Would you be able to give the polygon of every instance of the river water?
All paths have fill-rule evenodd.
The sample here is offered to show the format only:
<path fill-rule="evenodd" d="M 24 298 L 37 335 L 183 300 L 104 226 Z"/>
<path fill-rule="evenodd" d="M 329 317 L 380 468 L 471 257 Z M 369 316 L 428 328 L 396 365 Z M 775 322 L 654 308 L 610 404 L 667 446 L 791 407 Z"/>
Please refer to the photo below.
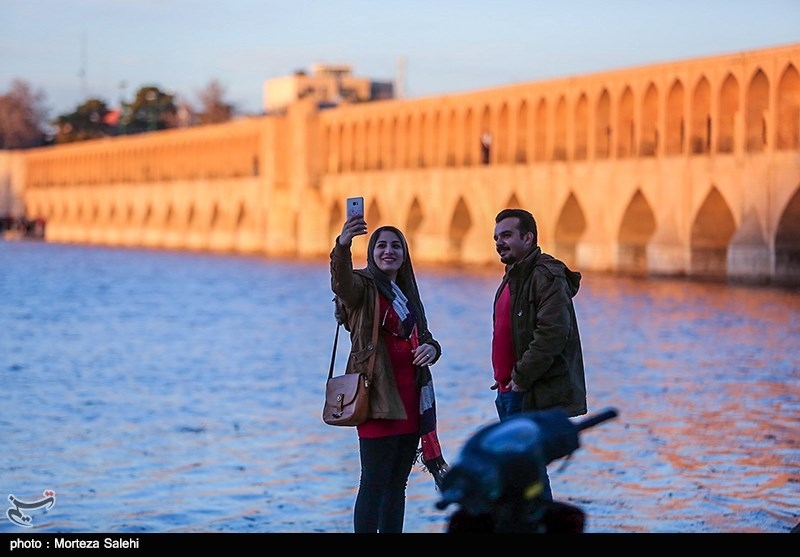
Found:
<path fill-rule="evenodd" d="M 325 426 L 319 417 L 335 328 L 327 261 L 299 262 L 253 257 L 23 242 L 0 242 L 0 439 L 0 496 L 35 503 L 54 490 L 56 503 L 48 509 L 29 509 L 27 528 L 0 515 L 0 533 L 276 533 L 349 532 L 359 471 L 355 430 Z M 550 471 L 555 498 L 580 506 L 587 514 L 587 533 L 783 533 L 800 523 L 800 292 L 780 289 L 586 274 L 576 301 L 585 353 L 590 413 L 615 406 L 620 417 L 585 432 L 571 460 L 555 462 Z M 433 332 L 443 345 L 443 358 L 433 367 L 441 440 L 447 460 L 456 461 L 461 445 L 480 427 L 495 420 L 490 364 L 491 301 L 502 267 L 472 272 L 416 269 Z M 429 475 L 415 468 L 409 482 L 405 531 L 421 533 L 444 532 L 448 513 L 434 508 L 439 496 Z M 347 351 L 346 337 L 340 341 L 340 354 Z"/>

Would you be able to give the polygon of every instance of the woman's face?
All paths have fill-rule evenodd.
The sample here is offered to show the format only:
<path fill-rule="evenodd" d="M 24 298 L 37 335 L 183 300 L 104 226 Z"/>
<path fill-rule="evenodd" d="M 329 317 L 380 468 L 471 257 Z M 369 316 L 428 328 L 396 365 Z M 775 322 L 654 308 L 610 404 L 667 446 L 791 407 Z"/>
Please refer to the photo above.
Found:
<path fill-rule="evenodd" d="M 395 280 L 399 269 L 404 261 L 405 256 L 402 243 L 400 239 L 394 232 L 388 230 L 384 230 L 379 233 L 372 255 L 377 266 L 393 280 Z"/>

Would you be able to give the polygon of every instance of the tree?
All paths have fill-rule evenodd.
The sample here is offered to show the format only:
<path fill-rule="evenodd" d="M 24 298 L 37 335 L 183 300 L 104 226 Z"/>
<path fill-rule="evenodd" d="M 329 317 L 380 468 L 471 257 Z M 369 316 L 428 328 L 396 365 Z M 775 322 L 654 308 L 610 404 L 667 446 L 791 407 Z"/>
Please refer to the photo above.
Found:
<path fill-rule="evenodd" d="M 111 113 L 105 102 L 97 99 L 90 99 L 78 107 L 74 113 L 59 116 L 55 121 L 56 131 L 55 143 L 66 143 L 104 137 L 113 135 L 115 131 L 115 126 L 109 123 L 108 119 Z"/>
<path fill-rule="evenodd" d="M 48 136 L 46 132 L 47 116 L 47 110 L 44 105 L 45 95 L 41 90 L 35 92 L 27 82 L 20 80 L 14 80 L 8 93 L 0 95 L 0 149 L 15 149 L 35 147 L 43 145 L 47 142 Z"/>
<path fill-rule="evenodd" d="M 162 92 L 157 86 L 143 86 L 138 91 L 133 102 L 129 104 L 123 104 L 120 125 L 121 132 L 132 134 L 173 128 L 177 127 L 177 109 L 175 102 L 174 95 Z"/>
<path fill-rule="evenodd" d="M 225 88 L 220 84 L 218 80 L 214 79 L 208 83 L 206 87 L 197 93 L 199 99 L 201 104 L 201 110 L 198 115 L 198 122 L 202 125 L 226 122 L 232 118 L 235 112 L 235 107 L 231 104 L 224 103 L 223 97 L 225 93 Z"/>

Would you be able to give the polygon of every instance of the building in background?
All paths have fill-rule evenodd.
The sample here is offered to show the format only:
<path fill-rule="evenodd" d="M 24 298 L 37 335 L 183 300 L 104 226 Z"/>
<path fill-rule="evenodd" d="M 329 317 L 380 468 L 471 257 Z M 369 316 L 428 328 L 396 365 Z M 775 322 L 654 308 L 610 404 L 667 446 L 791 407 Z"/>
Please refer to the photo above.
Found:
<path fill-rule="evenodd" d="M 264 84 L 263 107 L 266 114 L 283 110 L 298 100 L 312 98 L 320 108 L 335 106 L 345 103 L 354 103 L 388 99 L 394 98 L 394 84 L 390 82 L 382 82 L 353 76 L 352 66 L 343 64 L 313 64 L 310 74 L 301 69 L 291 75 L 267 80 Z"/>

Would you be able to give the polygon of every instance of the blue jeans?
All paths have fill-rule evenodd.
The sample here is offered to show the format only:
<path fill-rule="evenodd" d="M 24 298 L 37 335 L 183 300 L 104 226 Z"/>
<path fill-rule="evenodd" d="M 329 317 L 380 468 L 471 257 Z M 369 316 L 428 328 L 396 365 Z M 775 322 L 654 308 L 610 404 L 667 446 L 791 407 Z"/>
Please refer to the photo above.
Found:
<path fill-rule="evenodd" d="M 498 390 L 495 403 L 498 415 L 501 422 L 507 419 L 513 415 L 521 413 L 524 395 L 524 392 L 510 391 L 503 393 Z M 541 470 L 542 492 L 541 498 L 548 501 L 552 501 L 553 499 L 549 478 L 546 467 Z"/>
<path fill-rule="evenodd" d="M 524 393 L 515 391 L 501 392 L 498 390 L 495 402 L 495 404 L 500 421 L 503 421 L 512 415 L 517 414 L 522 412 L 522 408 Z"/>

